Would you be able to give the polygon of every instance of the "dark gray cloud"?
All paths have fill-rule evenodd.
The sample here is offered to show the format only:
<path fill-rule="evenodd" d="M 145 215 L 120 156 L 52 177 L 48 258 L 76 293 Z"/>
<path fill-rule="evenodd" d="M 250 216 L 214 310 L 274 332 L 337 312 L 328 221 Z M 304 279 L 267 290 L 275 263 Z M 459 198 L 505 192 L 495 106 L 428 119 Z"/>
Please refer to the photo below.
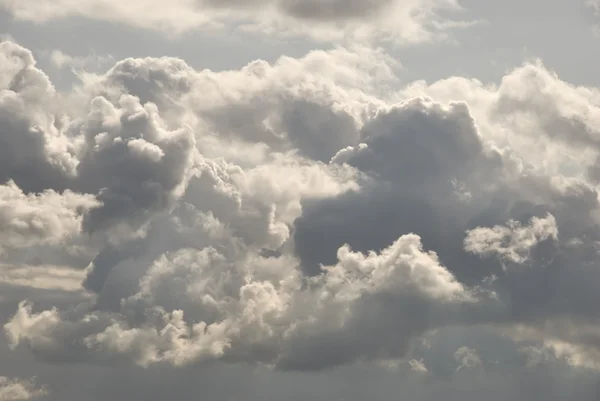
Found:
<path fill-rule="evenodd" d="M 336 0 L 323 2 L 311 0 L 307 1 L 295 0 L 285 0 L 281 2 L 281 7 L 295 17 L 317 20 L 323 19 L 330 20 L 352 18 L 368 18 L 383 12 L 393 4 L 394 0 L 372 0 L 368 1 L 344 0 Z"/>
<path fill-rule="evenodd" d="M 76 129 L 83 132 L 86 143 L 78 167 L 78 188 L 85 192 L 92 193 L 97 191 L 97 198 L 103 205 L 91 211 L 84 222 L 84 229 L 91 231 L 101 230 L 123 222 L 131 221 L 135 228 L 145 222 L 151 213 L 169 208 L 183 188 L 193 162 L 194 148 L 194 136 L 187 126 L 172 132 L 162 129 L 156 109 L 151 106 L 142 107 L 137 99 L 129 97 L 120 98 L 120 110 L 101 97 L 93 100 L 89 120 L 77 123 Z"/>
<path fill-rule="evenodd" d="M 504 174 L 500 155 L 486 152 L 467 107 L 463 104 L 455 104 L 445 110 L 441 104 L 427 104 L 424 100 L 417 99 L 381 113 L 363 127 L 362 134 L 365 146 L 340 154 L 346 162 L 367 174 L 369 178 L 361 191 L 342 194 L 338 198 L 306 203 L 303 215 L 295 222 L 294 240 L 295 248 L 307 272 L 315 274 L 320 263 L 331 263 L 336 247 L 347 243 L 363 252 L 381 248 L 401 235 L 415 233 L 421 235 L 427 247 L 435 249 L 445 263 L 449 263 L 462 280 L 473 277 L 463 277 L 462 269 L 480 279 L 494 271 L 482 270 L 475 259 L 467 256 L 462 248 L 462 234 L 479 214 L 484 214 L 487 193 L 475 193 L 473 187 L 487 184 L 480 178 Z M 461 185 L 469 192 L 461 195 Z M 464 196 L 474 196 L 473 200 L 465 200 Z"/>
<path fill-rule="evenodd" d="M 303 215 L 296 220 L 294 228 L 294 248 L 302 263 L 302 270 L 309 275 L 320 274 L 320 265 L 328 265 L 335 259 L 337 247 L 346 243 L 360 251 L 381 250 L 393 238 L 410 233 L 421 235 L 425 247 L 436 250 L 442 262 L 461 282 L 492 289 L 505 306 L 487 315 L 476 313 L 466 319 L 471 322 L 489 319 L 498 323 L 514 321 L 548 329 L 545 321 L 568 317 L 598 323 L 590 307 L 597 295 L 583 282 L 595 282 L 597 272 L 592 261 L 596 258 L 597 224 L 594 216 L 598 208 L 597 192 L 593 186 L 579 181 L 554 187 L 547 177 L 538 174 L 513 176 L 511 160 L 485 143 L 465 106 L 461 104 L 446 109 L 417 100 L 400 105 L 377 116 L 363 127 L 363 145 L 341 151 L 333 160 L 355 166 L 366 174 L 366 183 L 361 190 L 314 202 L 305 202 Z M 523 79 L 526 71 L 535 79 L 552 75 L 527 66 L 505 80 Z M 532 114 L 528 117 L 536 124 L 545 119 L 547 106 Z M 555 109 L 565 109 L 563 98 L 547 98 Z M 517 116 L 525 108 L 516 108 L 513 114 L 502 114 L 522 123 Z M 504 93 L 517 88 L 507 84 L 498 91 Z M 572 335 L 570 331 L 556 336 L 563 339 Z M 520 100 L 531 107 L 528 96 Z M 565 84 L 559 82 L 549 83 L 558 87 Z M 501 96 L 498 101 L 503 104 L 507 99 Z M 493 277 L 493 284 L 488 287 L 489 277 Z M 592 123 L 584 120 L 580 125 Z"/>
<path fill-rule="evenodd" d="M 198 2 L 201 6 L 226 9 L 259 9 L 265 7 L 273 6 L 281 10 L 285 13 L 297 18 L 311 20 L 325 20 L 366 19 L 370 18 L 390 8 L 397 0 L 370 0 L 366 1 L 348 0 L 328 0 L 324 1 L 308 0 L 253 0 L 249 1 L 235 0 L 218 1 L 214 0 L 199 0 Z M 427 7 L 427 2 L 423 2 L 423 6 Z"/>

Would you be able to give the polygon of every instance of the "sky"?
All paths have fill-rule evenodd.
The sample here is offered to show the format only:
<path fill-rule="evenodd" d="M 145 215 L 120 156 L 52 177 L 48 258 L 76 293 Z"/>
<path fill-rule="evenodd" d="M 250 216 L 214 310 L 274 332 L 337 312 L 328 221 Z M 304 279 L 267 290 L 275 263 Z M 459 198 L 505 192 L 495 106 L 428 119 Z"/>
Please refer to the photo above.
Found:
<path fill-rule="evenodd" d="M 0 0 L 0 400 L 81 401 L 307 401 L 497 401 L 597 401 L 600 397 L 600 147 L 600 2 L 593 0 L 85 0 Z"/>

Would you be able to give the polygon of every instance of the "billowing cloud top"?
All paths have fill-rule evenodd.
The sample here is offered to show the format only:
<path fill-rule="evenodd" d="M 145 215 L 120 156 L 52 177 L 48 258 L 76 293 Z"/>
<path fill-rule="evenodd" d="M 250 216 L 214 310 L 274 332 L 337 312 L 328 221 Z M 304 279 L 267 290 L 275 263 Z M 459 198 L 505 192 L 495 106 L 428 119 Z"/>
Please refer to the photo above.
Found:
<path fill-rule="evenodd" d="M 415 82 L 392 92 L 384 88 L 397 83 L 396 63 L 382 51 L 363 48 L 314 51 L 301 58 L 282 57 L 272 64 L 258 59 L 240 69 L 220 72 L 194 69 L 178 58 L 123 59 L 102 74 L 81 73 L 73 89 L 58 91 L 27 49 L 6 40 L 0 45 L 0 285 L 67 294 L 69 301 L 41 307 L 25 294 L 2 327 L 11 349 L 50 363 L 144 367 L 182 372 L 207 366 L 256 366 L 281 371 L 312 372 L 370 363 L 397 370 L 403 363 L 414 377 L 459 377 L 553 366 L 595 376 L 600 369 L 598 293 L 600 105 L 598 89 L 569 85 L 539 63 L 528 63 L 507 73 L 498 86 L 458 77 L 431 83 Z M 404 1 L 313 1 L 197 2 L 177 1 L 141 9 L 141 2 L 63 1 L 63 8 L 37 1 L 35 14 L 28 2 L 0 2 L 21 18 L 40 20 L 75 13 L 99 18 L 125 17 L 140 25 L 167 24 L 189 9 L 181 28 L 208 10 L 217 14 L 232 8 L 317 24 L 383 18 L 403 9 L 412 19 L 433 12 L 442 2 Z M 0 400 L 43 396 L 31 382 L 0 377 Z M 450 351 L 433 352 L 455 343 L 447 339 L 465 339 Z"/>

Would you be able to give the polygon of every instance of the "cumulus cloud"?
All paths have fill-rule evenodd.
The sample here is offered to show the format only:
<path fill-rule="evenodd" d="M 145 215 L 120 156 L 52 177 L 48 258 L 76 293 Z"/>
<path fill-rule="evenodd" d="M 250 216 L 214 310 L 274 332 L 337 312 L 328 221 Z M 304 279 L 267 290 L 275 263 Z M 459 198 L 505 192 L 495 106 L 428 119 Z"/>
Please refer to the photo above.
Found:
<path fill-rule="evenodd" d="M 412 371 L 423 373 L 427 373 L 428 371 L 425 365 L 422 360 L 417 360 L 413 359 L 408 362 Z"/>
<path fill-rule="evenodd" d="M 77 161 L 74 155 L 74 148 L 65 136 L 60 133 L 65 122 L 60 112 L 55 106 L 56 92 L 49 79 L 43 72 L 35 67 L 35 61 L 31 52 L 9 41 L 0 42 L 0 118 L 0 123 L 3 128 L 0 138 L 1 144 L 1 171 L 0 180 L 4 183 L 10 179 L 16 182 L 23 190 L 40 192 L 47 188 L 65 189 L 64 181 L 73 176 Z"/>
<path fill-rule="evenodd" d="M 93 231 L 112 226 L 130 225 L 134 228 L 143 225 L 149 213 L 169 208 L 175 199 L 181 195 L 193 163 L 194 149 L 194 136 L 187 126 L 172 131 L 165 129 L 155 106 L 151 104 L 141 105 L 138 99 L 131 96 L 124 96 L 119 98 L 116 106 L 101 96 L 92 100 L 90 113 L 83 119 L 78 121 L 70 128 L 82 133 L 85 141 L 81 148 L 77 187 L 86 192 L 96 192 L 101 205 L 88 214 L 84 223 L 86 229 Z"/>
<path fill-rule="evenodd" d="M 23 299 L 3 326 L 13 352 L 32 352 L 39 360 L 109 365 L 133 363 L 148 369 L 191 369 L 198 366 L 252 365 L 307 371 L 376 362 L 390 364 L 424 380 L 446 376 L 464 381 L 497 363 L 525 368 L 536 348 L 573 367 L 597 370 L 597 252 L 600 239 L 596 168 L 598 156 L 597 89 L 570 86 L 537 62 L 510 71 L 497 86 L 457 77 L 433 83 L 415 82 L 392 94 L 381 89 L 391 83 L 398 85 L 396 65 L 384 52 L 359 48 L 312 52 L 299 59 L 284 57 L 273 63 L 257 60 L 236 71 L 197 71 L 177 58 L 125 59 L 102 74 L 84 73 L 71 91 L 58 93 L 27 50 L 12 43 L 1 46 L 2 65 L 0 103 L 2 152 L 24 155 L 1 160 L 0 213 L 3 285 L 88 294 L 69 305 L 41 308 Z M 451 330 L 479 333 L 480 326 L 505 336 L 487 348 L 483 335 L 460 344 L 440 339 L 463 339 Z M 502 347 L 512 344 L 511 360 L 503 359 Z M 527 268 L 505 268 L 507 264 L 527 264 Z M 443 349 L 437 360 L 433 351 Z"/>
<path fill-rule="evenodd" d="M 555 219 L 550 213 L 544 218 L 533 217 L 528 225 L 524 227 L 518 222 L 513 220 L 508 222 L 507 226 L 495 226 L 491 228 L 478 227 L 467 232 L 467 235 L 464 241 L 465 249 L 470 252 L 481 255 L 496 255 L 502 259 L 515 263 L 523 263 L 528 259 L 530 250 L 539 243 L 548 239 L 558 240 L 558 232 Z"/>
<path fill-rule="evenodd" d="M 348 35 L 357 38 L 366 38 L 383 34 L 409 42 L 428 41 L 443 35 L 447 24 L 441 12 L 461 10 L 457 0 L 377 0 L 373 1 L 339 0 L 318 1 L 314 0 L 259 0 L 250 2 L 243 0 L 226 1 L 204 0 L 178 0 L 167 3 L 162 0 L 142 1 L 138 0 L 125 3 L 109 0 L 87 0 L 79 2 L 62 0 L 58 3 L 45 0 L 37 3 L 35 7 L 27 3 L 10 0 L 1 0 L 0 6 L 18 19 L 36 22 L 41 22 L 75 16 L 122 23 L 142 28 L 162 31 L 170 35 L 176 35 L 193 29 L 218 27 L 233 24 L 244 30 L 257 31 L 268 33 L 298 34 L 307 35 L 316 40 L 341 39 Z"/>
<path fill-rule="evenodd" d="M 46 390 L 42 388 L 38 388 L 33 381 L 11 379 L 0 375 L 0 401 L 17 401 L 33 399 L 46 394 Z"/>
<path fill-rule="evenodd" d="M 462 347 L 457 349 L 453 356 L 459 365 L 457 370 L 473 368 L 480 366 L 482 362 L 481 361 L 476 351 L 476 350 L 466 347 Z"/>
<path fill-rule="evenodd" d="M 361 255 L 345 247 L 338 249 L 338 264 L 326 267 L 324 274 L 311 280 L 309 289 L 303 289 L 300 278 L 291 266 L 278 266 L 280 271 L 269 271 L 269 261 L 262 258 L 231 263 L 214 249 L 208 248 L 198 251 L 185 249 L 159 257 L 140 280 L 140 290 L 121 302 L 119 314 L 108 320 L 105 314 L 89 313 L 70 323 L 63 321 L 65 317 L 57 310 L 34 313 L 29 304 L 22 303 L 17 314 L 5 327 L 12 344 L 26 343 L 36 351 L 54 358 L 72 340 L 67 337 L 89 333 L 84 340 L 90 352 L 131 356 L 141 366 L 166 360 L 176 366 L 216 359 L 244 361 L 251 355 L 259 361 L 276 364 L 284 368 L 307 369 L 330 365 L 336 361 L 322 360 L 317 350 L 326 344 L 341 362 L 361 358 L 372 359 L 377 350 L 389 350 L 393 356 L 401 356 L 409 337 L 429 327 L 426 321 L 414 321 L 402 328 L 392 340 L 387 333 L 369 333 L 368 328 L 375 323 L 369 313 L 371 309 L 378 310 L 385 299 L 410 302 L 411 309 L 392 311 L 398 318 L 415 319 L 416 308 L 428 308 L 431 314 L 452 311 L 455 305 L 473 302 L 471 294 L 439 263 L 435 254 L 423 251 L 418 236 L 404 236 L 379 254 Z M 335 346 L 329 342 L 331 337 L 346 338 L 343 344 Z M 277 273 L 282 276 L 278 283 L 272 276 Z M 312 307 L 302 309 L 299 303 Z"/>
<path fill-rule="evenodd" d="M 99 205 L 93 196 L 66 191 L 60 194 L 51 189 L 39 194 L 24 194 L 14 181 L 10 181 L 7 185 L 0 186 L 0 249 L 11 248 L 24 248 L 39 244 L 46 245 L 55 245 L 66 242 L 71 238 L 81 234 L 83 214 L 93 208 Z"/>

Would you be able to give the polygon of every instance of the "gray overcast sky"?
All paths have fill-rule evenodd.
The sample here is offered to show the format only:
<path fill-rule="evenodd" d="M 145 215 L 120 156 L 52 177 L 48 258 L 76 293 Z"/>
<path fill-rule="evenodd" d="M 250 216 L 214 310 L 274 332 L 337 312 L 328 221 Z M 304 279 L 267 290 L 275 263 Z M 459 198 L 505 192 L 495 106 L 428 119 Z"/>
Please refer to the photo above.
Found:
<path fill-rule="evenodd" d="M 0 400 L 81 401 L 269 401 L 317 400 L 330 401 L 552 401 L 600 399 L 600 257 L 600 75 L 600 3 L 581 0 L 129 0 L 0 0 L 0 327 Z"/>

